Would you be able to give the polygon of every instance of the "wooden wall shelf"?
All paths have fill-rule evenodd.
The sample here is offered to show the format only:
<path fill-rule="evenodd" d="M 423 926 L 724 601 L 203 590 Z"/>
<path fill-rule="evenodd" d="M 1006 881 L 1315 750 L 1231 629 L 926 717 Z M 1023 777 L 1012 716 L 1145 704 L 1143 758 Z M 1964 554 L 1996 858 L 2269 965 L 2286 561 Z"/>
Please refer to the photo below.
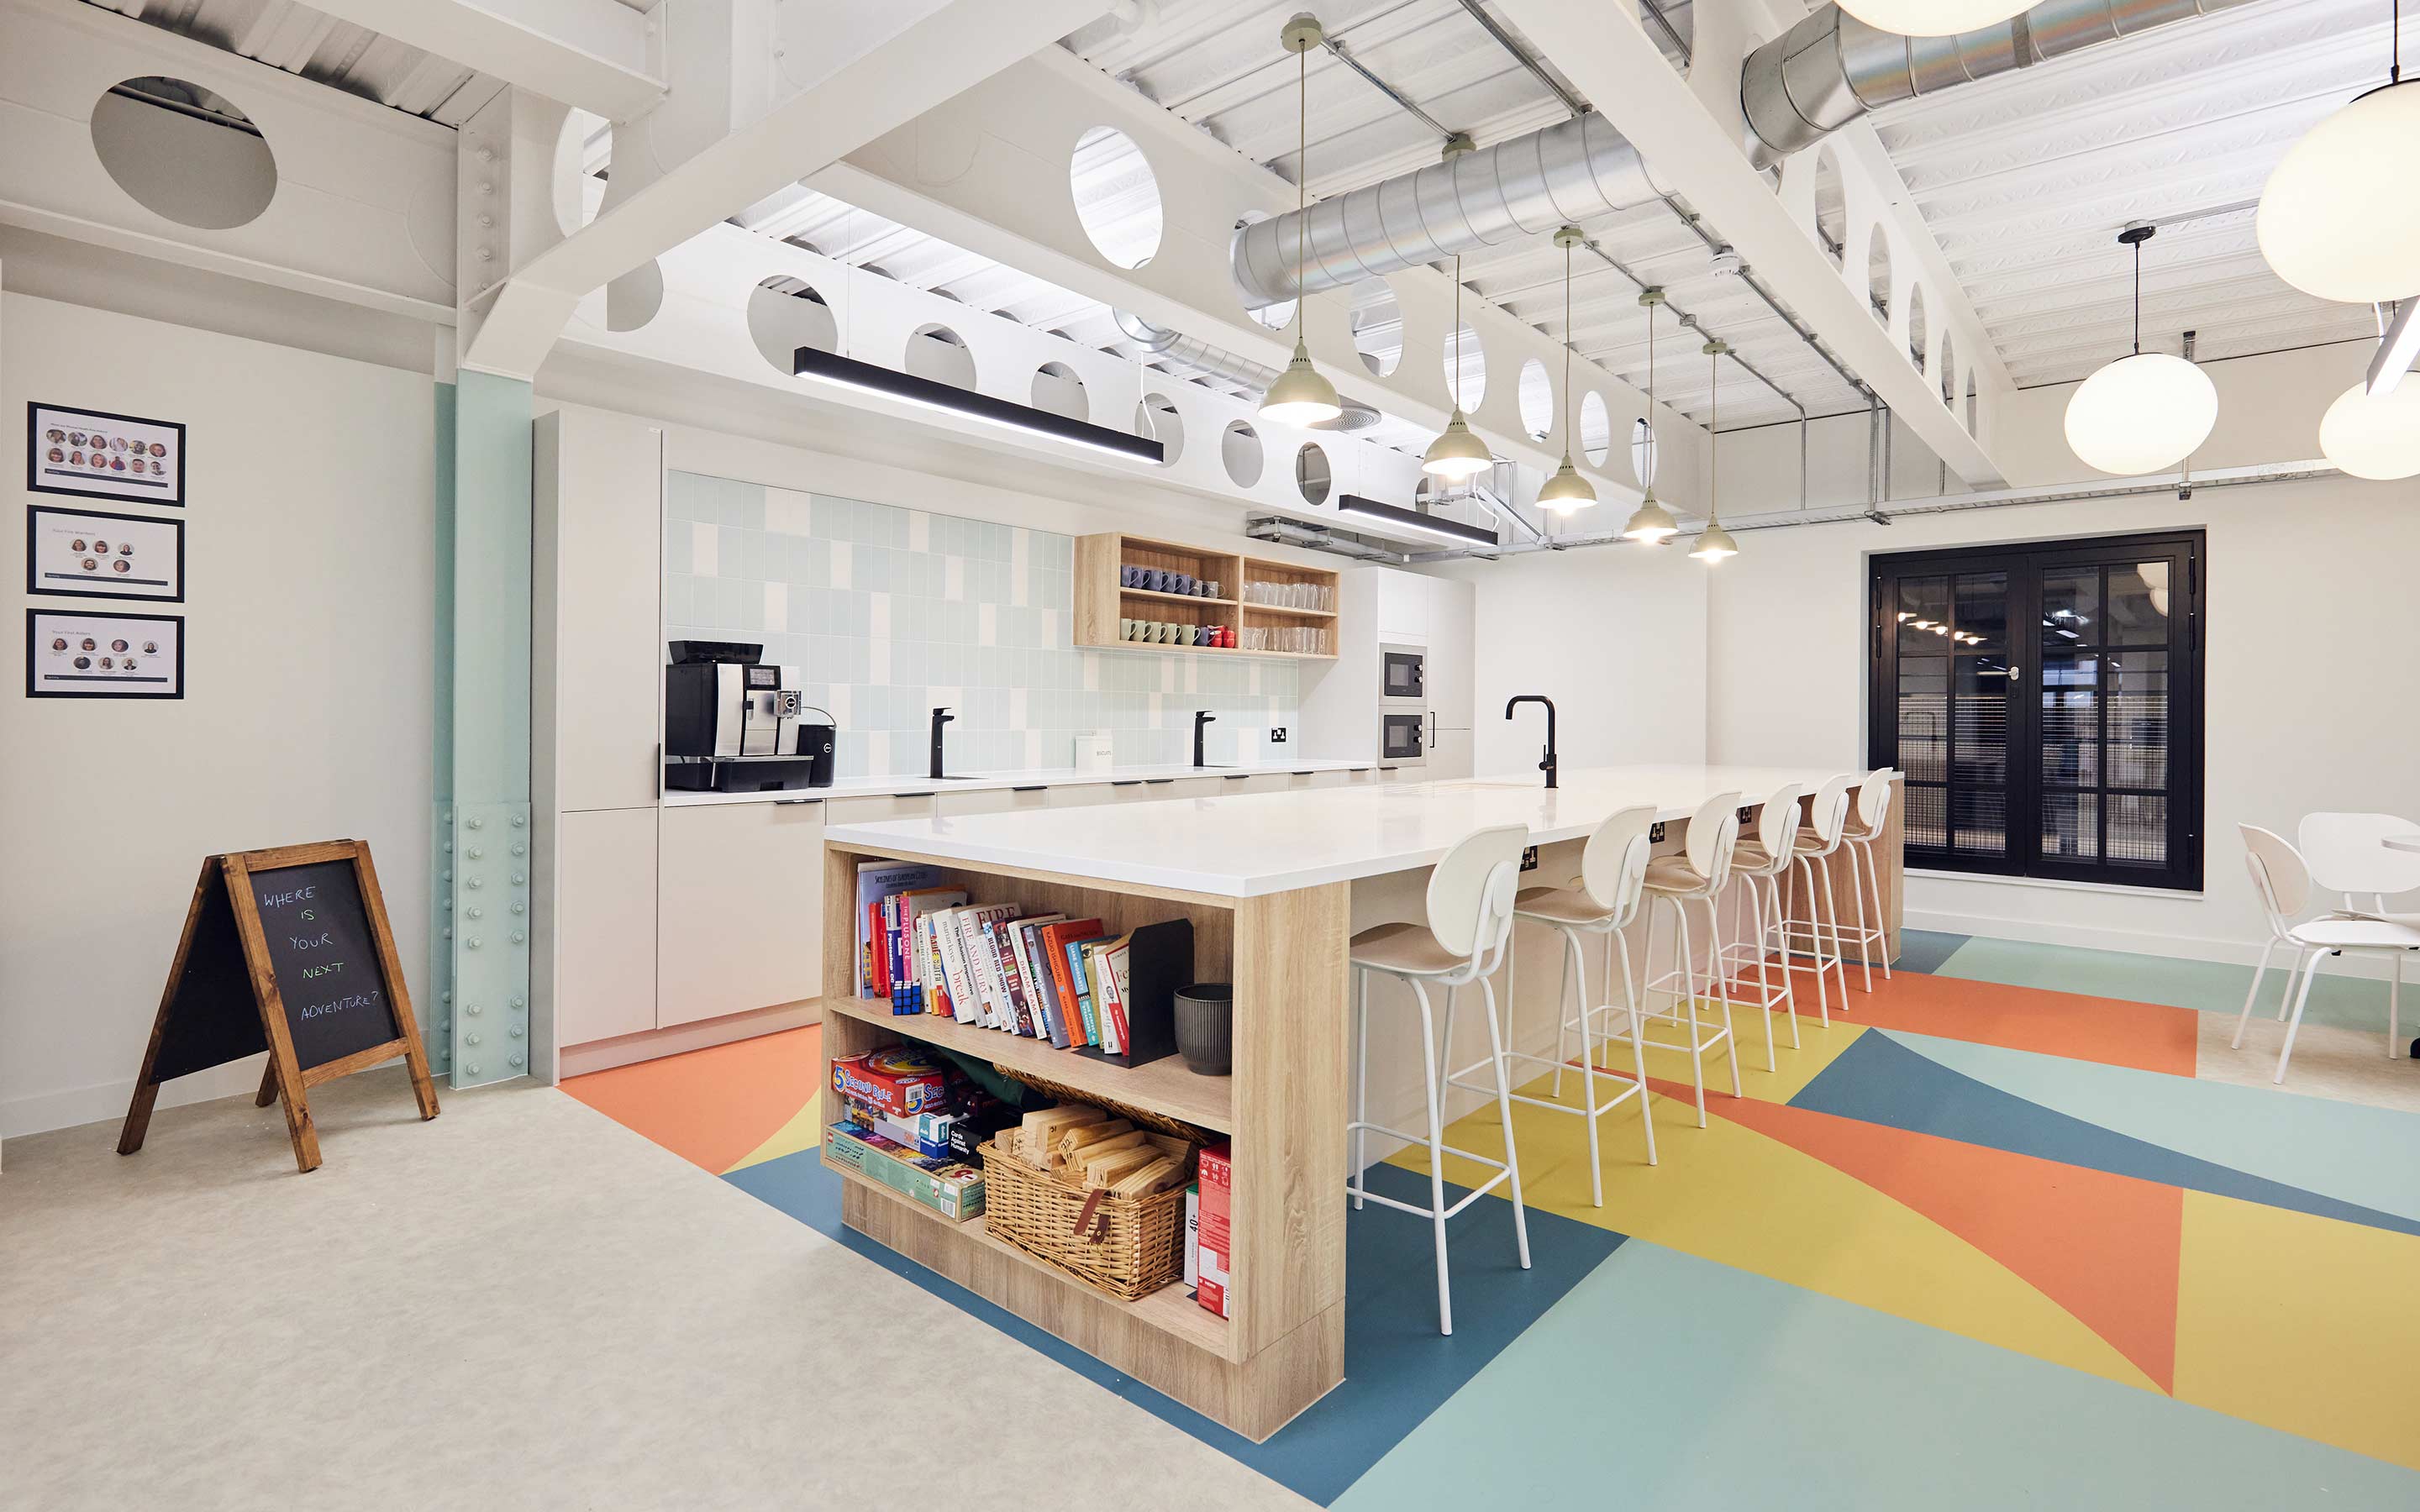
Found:
<path fill-rule="evenodd" d="M 1245 584 L 1316 585 L 1325 589 L 1332 606 L 1341 591 L 1341 575 L 1335 571 L 1119 532 L 1078 537 L 1076 548 L 1074 644 L 1099 649 L 1171 652 L 1207 656 L 1260 656 L 1306 660 L 1335 659 L 1334 609 L 1298 609 L 1249 602 Z M 1121 620 L 1231 627 L 1245 640 L 1257 631 L 1274 640 L 1281 633 L 1317 633 L 1321 649 L 1307 650 L 1282 646 L 1204 646 L 1126 639 L 1122 633 Z M 1122 586 L 1121 570 L 1128 566 L 1181 574 L 1218 587 L 1216 596 Z"/>

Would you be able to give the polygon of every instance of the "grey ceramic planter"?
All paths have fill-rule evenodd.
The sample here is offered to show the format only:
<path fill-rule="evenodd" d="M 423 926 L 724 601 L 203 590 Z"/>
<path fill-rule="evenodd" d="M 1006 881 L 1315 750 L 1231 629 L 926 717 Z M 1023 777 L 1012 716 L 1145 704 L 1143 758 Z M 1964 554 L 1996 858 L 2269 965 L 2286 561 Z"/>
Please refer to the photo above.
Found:
<path fill-rule="evenodd" d="M 1177 1047 L 1189 1069 L 1202 1075 L 1225 1075 L 1232 1072 L 1233 987 L 1229 982 L 1189 984 L 1173 995 L 1174 1027 Z"/>

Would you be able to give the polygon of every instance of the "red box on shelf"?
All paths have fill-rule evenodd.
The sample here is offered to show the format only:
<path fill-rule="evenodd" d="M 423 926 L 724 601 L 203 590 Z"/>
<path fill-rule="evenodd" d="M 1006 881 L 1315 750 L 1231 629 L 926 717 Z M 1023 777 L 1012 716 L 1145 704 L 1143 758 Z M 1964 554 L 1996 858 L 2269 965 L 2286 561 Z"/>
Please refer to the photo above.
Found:
<path fill-rule="evenodd" d="M 939 1058 L 914 1047 L 896 1044 L 831 1062 L 832 1089 L 841 1099 L 851 1099 L 903 1120 L 923 1111 L 947 1111 L 949 1097 L 949 1067 Z"/>
<path fill-rule="evenodd" d="M 1232 1259 L 1233 1165 L 1230 1146 L 1221 1145 L 1202 1150 L 1198 1166 L 1200 1213 L 1197 1299 L 1201 1305 L 1222 1319 L 1232 1317 L 1228 1284 Z"/>

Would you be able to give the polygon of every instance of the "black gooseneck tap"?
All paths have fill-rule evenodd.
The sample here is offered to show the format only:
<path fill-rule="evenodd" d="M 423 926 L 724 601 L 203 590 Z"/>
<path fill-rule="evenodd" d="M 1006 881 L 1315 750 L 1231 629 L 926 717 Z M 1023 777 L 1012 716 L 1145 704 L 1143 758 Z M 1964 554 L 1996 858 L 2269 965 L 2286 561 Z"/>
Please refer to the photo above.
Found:
<path fill-rule="evenodd" d="M 1559 764 L 1556 745 L 1556 709 L 1552 700 L 1541 695 L 1518 695 L 1508 700 L 1504 717 L 1509 720 L 1512 718 L 1515 706 L 1525 702 L 1535 702 L 1544 706 L 1546 717 L 1546 742 L 1543 758 L 1539 764 L 1545 777 L 1544 784 L 1547 789 L 1557 789 Z"/>
<path fill-rule="evenodd" d="M 1205 752 L 1205 724 L 1215 721 L 1215 715 L 1210 710 L 1197 710 L 1194 716 L 1192 755 L 1192 764 L 1196 768 L 1206 766 Z"/>
<path fill-rule="evenodd" d="M 943 742 L 944 725 L 956 717 L 947 707 L 937 707 L 932 710 L 931 722 L 929 777 L 936 781 L 944 778 Z"/>

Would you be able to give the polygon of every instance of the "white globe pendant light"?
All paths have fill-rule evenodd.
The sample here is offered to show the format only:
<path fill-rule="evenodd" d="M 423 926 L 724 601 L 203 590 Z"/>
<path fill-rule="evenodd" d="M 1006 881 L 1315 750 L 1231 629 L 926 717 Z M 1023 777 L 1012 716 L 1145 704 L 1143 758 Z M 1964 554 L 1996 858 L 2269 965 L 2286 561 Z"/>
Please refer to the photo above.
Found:
<path fill-rule="evenodd" d="M 1460 255 L 1454 258 L 1455 320 L 1454 342 L 1454 407 L 1446 428 L 1432 442 L 1423 455 L 1422 471 L 1450 482 L 1464 482 L 1494 466 L 1493 451 L 1469 428 L 1461 403 L 1461 301 L 1462 285 Z"/>
<path fill-rule="evenodd" d="M 1324 39 L 1318 21 L 1305 12 L 1291 19 L 1281 31 L 1281 44 L 1298 56 L 1297 270 L 1295 318 L 1297 338 L 1289 364 L 1264 393 L 1256 413 L 1270 422 L 1306 426 L 1321 424 L 1342 416 L 1341 397 L 1331 382 L 1313 368 L 1302 330 L 1305 309 L 1302 286 L 1306 270 L 1307 120 L 1307 53 Z"/>
<path fill-rule="evenodd" d="M 2135 475 L 2164 471 L 2183 461 L 2209 437 L 2217 417 L 2218 400 L 2213 383 L 2194 363 L 2164 353 L 2144 353 L 2140 347 L 2140 264 L 2142 244 L 2153 235 L 2153 227 L 2136 225 L 2119 236 L 2134 252 L 2134 352 L 2101 367 L 2077 388 L 2066 410 L 2064 432 L 2076 457 L 2105 474 Z"/>
<path fill-rule="evenodd" d="M 2365 383 L 2355 383 L 2333 403 L 2320 422 L 2319 440 L 2322 455 L 2349 476 L 2389 482 L 2420 475 L 2420 384 L 2404 383 L 2381 395 L 2370 395 Z"/>
<path fill-rule="evenodd" d="M 2029 8 L 2029 0 L 1837 0 L 1840 9 L 1880 30 L 1904 36 L 1935 37 L 1955 35 L 2001 23 Z"/>
<path fill-rule="evenodd" d="M 2257 243 L 2273 271 L 2288 284 L 2317 298 L 2346 302 L 2379 302 L 2420 294 L 2420 197 L 2411 191 L 2412 177 L 2420 166 L 2420 81 L 2400 81 L 2398 2 L 2389 84 L 2364 94 L 2305 133 L 2278 163 L 2264 186 L 2256 222 Z"/>
<path fill-rule="evenodd" d="M 1566 443 L 1559 469 L 1541 488 L 1537 501 L 1541 506 L 1565 516 L 1598 503 L 1595 488 L 1575 470 L 1569 439 L 1577 423 L 1575 408 L 1572 404 L 1570 383 L 1573 333 L 1571 317 L 1573 249 L 1584 240 L 1584 234 L 1577 226 L 1566 225 L 1557 231 L 1555 244 L 1565 252 L 1564 288 L 1564 313 L 1563 406 L 1566 427 Z"/>

